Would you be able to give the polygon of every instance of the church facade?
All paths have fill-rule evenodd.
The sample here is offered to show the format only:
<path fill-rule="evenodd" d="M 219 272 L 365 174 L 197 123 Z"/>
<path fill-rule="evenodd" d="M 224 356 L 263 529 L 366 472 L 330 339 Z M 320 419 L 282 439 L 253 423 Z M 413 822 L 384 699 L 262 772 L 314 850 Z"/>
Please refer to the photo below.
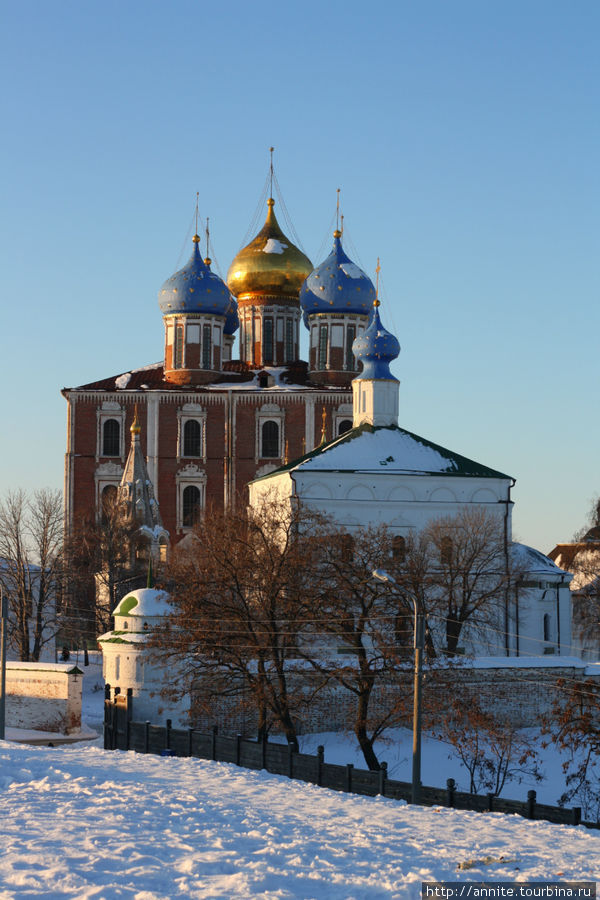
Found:
<path fill-rule="evenodd" d="M 318 270 L 280 229 L 270 197 L 265 224 L 258 234 L 232 261 L 226 283 L 210 270 L 211 259 L 201 257 L 198 234 L 193 237 L 192 255 L 187 265 L 167 280 L 158 293 L 164 328 L 163 362 L 62 391 L 68 405 L 67 448 L 65 462 L 65 516 L 67 529 L 92 515 L 99 521 L 105 500 L 117 495 L 124 477 L 129 448 L 128 437 L 137 410 L 139 422 L 138 439 L 166 531 L 173 544 L 192 528 L 205 508 L 223 509 L 246 501 L 246 484 L 352 426 L 351 380 L 357 370 L 351 344 L 366 328 L 375 292 L 372 282 L 343 252 L 340 232 L 335 230 L 333 251 Z M 306 327 L 310 333 L 310 361 L 299 360 L 300 329 Z M 239 359 L 233 359 L 233 344 L 238 331 Z"/>

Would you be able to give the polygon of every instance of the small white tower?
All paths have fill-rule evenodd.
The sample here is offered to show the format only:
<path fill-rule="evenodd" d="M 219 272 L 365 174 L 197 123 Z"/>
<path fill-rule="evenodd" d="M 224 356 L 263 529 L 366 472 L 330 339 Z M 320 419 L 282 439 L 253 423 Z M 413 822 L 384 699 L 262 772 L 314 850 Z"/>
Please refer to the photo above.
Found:
<path fill-rule="evenodd" d="M 379 315 L 379 302 L 376 298 L 370 325 L 362 335 L 356 338 L 353 344 L 353 353 L 362 363 L 362 372 L 352 380 L 353 396 L 353 428 L 364 424 L 375 426 L 398 426 L 399 398 L 399 382 L 390 372 L 389 363 L 400 354 L 400 346 L 398 340 L 382 326 Z"/>
<path fill-rule="evenodd" d="M 167 592 L 150 587 L 127 592 L 114 611 L 115 629 L 97 638 L 103 652 L 103 675 L 105 682 L 113 688 L 119 687 L 122 693 L 132 688 L 134 720 L 164 725 L 166 719 L 171 719 L 174 727 L 187 727 L 189 723 L 189 695 L 184 696 L 179 702 L 162 696 L 162 691 L 180 680 L 176 667 L 163 665 L 156 659 L 148 646 L 149 637 L 153 630 L 164 623 L 172 612 Z"/>

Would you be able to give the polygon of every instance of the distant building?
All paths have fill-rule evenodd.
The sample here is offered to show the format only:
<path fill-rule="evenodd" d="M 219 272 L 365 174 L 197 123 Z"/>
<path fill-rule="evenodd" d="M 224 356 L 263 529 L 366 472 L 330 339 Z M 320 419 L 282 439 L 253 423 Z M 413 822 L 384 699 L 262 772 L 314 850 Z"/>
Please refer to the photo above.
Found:
<path fill-rule="evenodd" d="M 585 660 L 600 660 L 600 528 L 594 527 L 588 531 L 581 541 L 562 543 L 556 545 L 548 555 L 554 563 L 571 574 L 572 608 L 573 652 Z"/>

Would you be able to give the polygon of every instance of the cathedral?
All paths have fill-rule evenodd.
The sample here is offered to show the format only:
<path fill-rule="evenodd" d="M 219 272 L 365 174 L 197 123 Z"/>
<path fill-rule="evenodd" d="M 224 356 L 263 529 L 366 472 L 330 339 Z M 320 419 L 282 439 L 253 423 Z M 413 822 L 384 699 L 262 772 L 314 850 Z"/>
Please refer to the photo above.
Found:
<path fill-rule="evenodd" d="M 128 497 L 134 491 L 128 458 L 135 442 L 137 455 L 145 460 L 146 468 L 137 490 L 143 492 L 144 479 L 154 488 L 144 514 L 151 529 L 162 529 L 174 544 L 191 529 L 206 508 L 226 509 L 246 500 L 246 485 L 352 428 L 352 380 L 359 370 L 351 347 L 369 323 L 376 292 L 371 279 L 344 253 L 341 230 L 334 231 L 332 252 L 317 269 L 283 232 L 276 218 L 275 201 L 270 196 L 263 228 L 233 259 L 225 282 L 211 270 L 211 259 L 202 257 L 198 233 L 193 238 L 190 261 L 164 282 L 157 295 L 164 328 L 163 362 L 62 390 L 69 408 L 65 469 L 65 504 L 67 529 L 93 513 L 99 521 L 107 500 Z M 300 360 L 300 329 L 309 331 L 309 361 Z M 236 334 L 240 359 L 233 359 Z"/>

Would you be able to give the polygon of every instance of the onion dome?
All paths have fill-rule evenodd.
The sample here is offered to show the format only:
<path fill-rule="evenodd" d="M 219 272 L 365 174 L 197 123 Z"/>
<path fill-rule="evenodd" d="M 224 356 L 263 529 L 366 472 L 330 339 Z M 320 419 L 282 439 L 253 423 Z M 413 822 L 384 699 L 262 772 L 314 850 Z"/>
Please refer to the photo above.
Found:
<path fill-rule="evenodd" d="M 198 235 L 193 235 L 194 248 L 191 258 L 185 266 L 165 281 L 159 293 L 159 306 L 163 315 L 178 313 L 199 313 L 226 316 L 232 302 L 231 294 L 222 279 L 212 272 L 201 256 L 199 246 L 200 239 Z"/>
<path fill-rule="evenodd" d="M 293 244 L 282 232 L 274 213 L 274 200 L 269 197 L 267 217 L 263 227 L 255 238 L 235 256 L 227 275 L 227 283 L 231 291 L 239 300 L 252 295 L 265 295 L 290 298 L 297 301 L 301 286 L 314 267 L 308 257 Z"/>
<path fill-rule="evenodd" d="M 308 325 L 307 318 L 313 313 L 348 313 L 370 315 L 373 303 L 376 297 L 375 287 L 363 270 L 350 260 L 342 248 L 340 230 L 335 230 L 334 235 L 334 243 L 333 250 L 321 265 L 314 269 L 305 281 L 300 293 L 300 301 L 304 314 L 304 322 Z"/>
<path fill-rule="evenodd" d="M 400 345 L 396 337 L 384 328 L 381 322 L 379 314 L 379 301 L 375 300 L 371 320 L 367 329 L 353 341 L 352 350 L 355 357 L 362 362 L 363 370 L 355 380 L 364 379 L 373 379 L 396 380 L 389 370 L 389 364 L 400 355 Z"/>

